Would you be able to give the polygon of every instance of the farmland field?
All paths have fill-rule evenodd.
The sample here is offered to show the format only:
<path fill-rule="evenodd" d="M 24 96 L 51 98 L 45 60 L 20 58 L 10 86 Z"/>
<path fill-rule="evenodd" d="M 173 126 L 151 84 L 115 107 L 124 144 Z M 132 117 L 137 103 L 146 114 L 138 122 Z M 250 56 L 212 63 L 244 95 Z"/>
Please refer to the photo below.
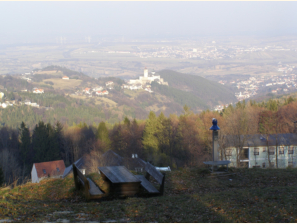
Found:
<path fill-rule="evenodd" d="M 43 80 L 43 83 L 46 84 L 46 82 L 52 82 L 54 83 L 53 88 L 58 89 L 73 89 L 75 87 L 80 85 L 82 81 L 83 80 L 78 80 L 74 79 L 64 80 L 60 78 L 53 78 L 51 79 L 47 79 Z"/>

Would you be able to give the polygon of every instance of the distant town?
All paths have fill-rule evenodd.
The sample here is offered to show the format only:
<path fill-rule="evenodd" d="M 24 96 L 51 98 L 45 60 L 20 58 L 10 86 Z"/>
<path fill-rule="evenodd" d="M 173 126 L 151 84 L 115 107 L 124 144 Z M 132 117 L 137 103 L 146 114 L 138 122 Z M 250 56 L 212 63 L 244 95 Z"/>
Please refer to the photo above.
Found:
<path fill-rule="evenodd" d="M 285 48 L 282 46 L 278 46 L 274 45 L 272 46 L 268 45 L 263 47 L 255 46 L 242 47 L 242 46 L 232 45 L 228 47 L 219 45 L 214 41 L 212 41 L 211 44 L 199 47 L 191 48 L 187 47 L 173 46 L 166 46 L 149 48 L 141 47 L 135 47 L 135 51 L 105 51 L 105 53 L 112 54 L 132 54 L 140 58 L 174 58 L 187 59 L 194 58 L 206 60 L 220 59 L 229 58 L 236 58 L 244 53 L 255 52 L 263 51 L 261 52 L 270 51 L 296 51 L 297 49 L 296 47 L 290 48 Z M 100 51 L 85 51 L 84 54 L 91 53 L 97 53 Z M 166 42 L 163 43 L 166 45 Z"/>
<path fill-rule="evenodd" d="M 273 94 L 283 94 L 291 92 L 295 92 L 297 88 L 297 78 L 296 74 L 291 73 L 295 67 L 287 64 L 283 65 L 279 61 L 277 70 L 280 74 L 279 75 L 267 76 L 252 76 L 243 81 L 238 79 L 229 81 L 229 82 L 222 80 L 217 82 L 223 85 L 227 85 L 236 86 L 238 90 L 235 94 L 238 101 L 245 100 L 257 95 L 260 91 L 264 91 L 269 92 Z M 224 107 L 230 105 L 228 104 L 224 105 L 218 105 L 213 109 L 220 112 Z"/>

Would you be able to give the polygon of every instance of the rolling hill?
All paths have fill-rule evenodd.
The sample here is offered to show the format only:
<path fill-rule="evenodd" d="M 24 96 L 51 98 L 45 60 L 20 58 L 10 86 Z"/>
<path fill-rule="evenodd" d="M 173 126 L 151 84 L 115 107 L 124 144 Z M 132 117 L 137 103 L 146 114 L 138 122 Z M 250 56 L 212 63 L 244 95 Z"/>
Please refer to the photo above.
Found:
<path fill-rule="evenodd" d="M 29 77 L 33 80 L 28 83 L 21 75 L 17 76 L 6 76 L 0 77 L 0 91 L 4 92 L 5 96 L 2 101 L 14 101 L 12 106 L 0 109 L 1 118 L 0 123 L 12 127 L 18 127 L 23 120 L 28 126 L 34 125 L 40 120 L 47 122 L 54 123 L 57 121 L 68 124 L 84 122 L 88 124 L 98 123 L 101 121 L 106 121 L 110 123 L 115 123 L 122 120 L 126 116 L 131 119 L 145 119 L 148 115 L 150 111 L 154 111 L 157 115 L 162 112 L 167 116 L 170 114 L 182 115 L 184 105 L 189 106 L 195 113 L 206 109 L 210 109 L 215 105 L 223 103 L 225 104 L 236 100 L 232 91 L 224 86 L 212 81 L 196 76 L 179 73 L 174 71 L 166 70 L 158 72 L 164 80 L 169 82 L 169 86 L 163 86 L 155 82 L 151 83 L 153 94 L 143 90 L 134 91 L 120 88 L 124 80 L 113 77 L 106 77 L 97 79 L 87 76 L 82 73 L 56 66 L 52 66 L 36 71 Z M 109 94 L 104 96 L 97 96 L 94 91 L 90 96 L 82 92 L 86 88 L 94 88 L 100 86 L 106 88 L 105 83 L 109 81 L 114 81 L 114 88 L 109 90 Z M 44 88 L 44 94 L 36 94 L 32 93 L 33 87 Z M 25 101 L 37 103 L 40 107 L 36 108 L 25 105 Z M 65 80 L 60 79 L 66 74 L 71 79 Z M 27 88 L 28 92 L 20 91 Z"/>
<path fill-rule="evenodd" d="M 194 100 L 192 101 L 196 101 L 199 106 L 203 109 L 219 104 L 223 103 L 225 104 L 231 102 L 235 102 L 236 100 L 234 93 L 231 89 L 227 87 L 199 76 L 190 75 L 177 72 L 170 70 L 163 70 L 157 73 L 163 78 L 169 83 L 169 87 L 164 86 L 156 88 L 158 92 L 162 93 L 169 97 L 174 97 L 178 95 L 177 91 L 172 89 L 176 89 L 188 93 L 183 96 L 190 99 L 194 97 L 198 99 Z"/>

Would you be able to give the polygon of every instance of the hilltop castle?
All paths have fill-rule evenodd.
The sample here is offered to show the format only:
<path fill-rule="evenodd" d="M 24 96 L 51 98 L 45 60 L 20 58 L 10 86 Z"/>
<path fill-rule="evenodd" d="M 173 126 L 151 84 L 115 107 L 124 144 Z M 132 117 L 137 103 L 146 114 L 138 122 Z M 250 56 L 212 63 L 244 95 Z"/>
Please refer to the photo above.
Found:
<path fill-rule="evenodd" d="M 160 78 L 160 75 L 155 75 L 155 72 L 151 72 L 151 75 L 148 74 L 148 70 L 146 67 L 144 70 L 144 75 L 139 77 L 139 79 L 132 79 L 128 81 L 128 84 L 133 85 L 140 85 L 138 84 L 145 86 L 143 85 L 151 84 L 151 82 L 156 81 L 161 85 L 168 85 L 168 82 L 164 82 L 163 78 Z"/>

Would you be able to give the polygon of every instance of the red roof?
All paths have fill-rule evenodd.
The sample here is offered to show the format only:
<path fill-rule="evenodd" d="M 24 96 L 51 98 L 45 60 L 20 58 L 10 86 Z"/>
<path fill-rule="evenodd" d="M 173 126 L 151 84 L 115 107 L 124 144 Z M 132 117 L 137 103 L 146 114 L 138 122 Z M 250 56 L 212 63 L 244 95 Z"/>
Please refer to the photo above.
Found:
<path fill-rule="evenodd" d="M 56 161 L 45 162 L 39 163 L 35 163 L 34 162 L 37 173 L 38 178 L 51 176 L 56 176 L 63 175 L 65 169 L 65 165 L 63 160 L 58 160 Z"/>

